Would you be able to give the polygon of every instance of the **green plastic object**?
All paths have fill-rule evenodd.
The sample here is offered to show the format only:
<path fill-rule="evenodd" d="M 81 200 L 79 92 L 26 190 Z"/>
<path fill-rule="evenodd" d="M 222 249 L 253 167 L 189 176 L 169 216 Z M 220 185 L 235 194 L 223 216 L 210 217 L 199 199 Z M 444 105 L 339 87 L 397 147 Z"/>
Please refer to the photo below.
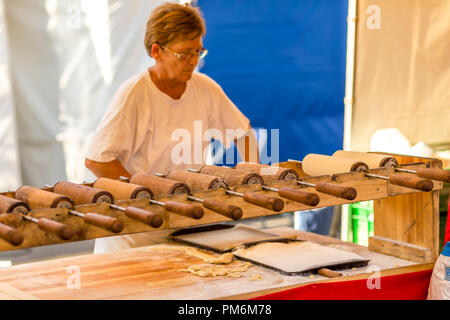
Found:
<path fill-rule="evenodd" d="M 354 203 L 350 205 L 351 210 L 352 222 L 353 238 L 353 242 L 360 245 L 368 246 L 368 240 L 371 235 L 372 237 L 374 233 L 373 214 L 373 201 L 366 201 L 364 202 Z"/>

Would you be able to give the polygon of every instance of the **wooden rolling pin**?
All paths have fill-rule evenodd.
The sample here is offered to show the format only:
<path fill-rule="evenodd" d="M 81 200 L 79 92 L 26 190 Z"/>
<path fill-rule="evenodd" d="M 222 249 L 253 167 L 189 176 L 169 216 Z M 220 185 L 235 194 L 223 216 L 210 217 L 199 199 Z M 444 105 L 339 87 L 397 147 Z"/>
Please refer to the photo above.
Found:
<path fill-rule="evenodd" d="M 204 216 L 204 211 L 202 207 L 197 206 L 187 203 L 172 201 L 163 202 L 154 200 L 150 200 L 150 203 L 158 205 L 164 207 L 167 211 L 175 213 L 189 218 L 196 219 L 200 219 Z"/>
<path fill-rule="evenodd" d="M 246 202 L 271 210 L 278 212 L 282 210 L 284 206 L 284 202 L 279 198 L 265 195 L 254 192 L 241 193 L 229 190 L 225 190 L 225 193 L 236 196 L 242 197 Z"/>
<path fill-rule="evenodd" d="M 51 208 L 58 208 L 65 207 L 63 208 L 73 209 L 74 203 L 69 197 L 55 193 L 46 191 L 36 188 L 28 186 L 21 186 L 15 193 L 16 198 L 23 201 L 27 203 L 32 210 L 38 209 Z"/>
<path fill-rule="evenodd" d="M 16 229 L 5 224 L 0 223 L 0 238 L 13 245 L 16 246 L 20 245 L 23 242 L 24 238 L 22 232 Z"/>
<path fill-rule="evenodd" d="M 57 236 L 63 240 L 69 240 L 75 235 L 75 231 L 70 227 L 66 225 L 50 219 L 45 218 L 41 218 L 37 219 L 30 216 L 25 215 L 21 214 L 24 219 L 37 224 L 40 229 L 46 232 L 51 233 Z"/>
<path fill-rule="evenodd" d="M 142 174 L 136 174 L 131 177 L 130 183 L 146 187 L 150 189 L 155 195 L 178 194 L 190 194 L 191 190 L 189 186 L 182 182 L 174 181 L 177 179 L 169 179 L 158 176 Z"/>
<path fill-rule="evenodd" d="M 419 168 L 416 170 L 411 170 L 400 168 L 398 163 L 396 159 L 392 157 L 387 155 L 369 153 L 357 152 L 341 151 L 337 151 L 332 155 L 334 156 L 350 158 L 366 162 L 370 168 L 387 167 L 391 166 L 395 168 L 395 171 L 400 172 L 414 174 L 421 178 L 428 179 L 450 183 L 450 170 L 446 170 L 439 168 Z"/>
<path fill-rule="evenodd" d="M 106 230 L 111 231 L 115 233 L 120 233 L 123 229 L 123 224 L 116 218 L 98 214 L 94 213 L 85 213 L 85 214 L 72 210 L 68 210 L 68 214 L 80 217 L 85 223 L 102 228 Z"/>
<path fill-rule="evenodd" d="M 191 204 L 178 202 L 174 201 L 170 201 L 164 202 L 153 200 L 153 193 L 150 189 L 129 183 L 126 183 L 121 181 L 111 180 L 118 183 L 117 185 L 122 188 L 121 184 L 135 186 L 146 189 L 150 192 L 151 196 L 149 199 L 150 203 L 162 206 L 168 211 L 190 218 L 195 219 L 201 219 L 204 214 L 203 208 Z M 145 219 L 145 214 L 143 218 L 142 216 L 143 212 L 141 210 L 139 213 L 134 210 L 128 214 L 135 217 L 135 219 L 139 220 L 138 216 L 142 218 L 144 223 Z M 116 196 L 113 191 L 114 190 L 110 190 L 113 194 L 116 198 Z M 113 206 L 114 209 L 120 210 Z"/>
<path fill-rule="evenodd" d="M 361 171 L 368 171 L 369 167 L 364 162 L 346 158 L 340 158 L 317 154 L 309 154 L 304 157 L 302 164 L 302 168 L 304 172 L 310 176 L 332 175 L 336 173 L 354 172 Z"/>
<path fill-rule="evenodd" d="M 115 200 L 119 200 L 140 199 L 151 199 L 153 196 L 153 192 L 149 188 L 131 183 L 127 183 L 120 181 L 107 178 L 99 178 L 93 183 L 94 188 L 96 188 L 109 191 L 113 196 Z"/>
<path fill-rule="evenodd" d="M 330 174 L 333 168 L 339 168 L 337 172 L 346 172 L 344 171 L 339 171 L 346 168 L 352 171 L 364 171 L 365 176 L 368 177 L 385 180 L 392 184 L 404 187 L 427 192 L 432 190 L 434 186 L 433 182 L 428 179 L 422 179 L 406 174 L 393 174 L 388 177 L 386 176 L 377 175 L 368 173 L 368 166 L 365 164 L 360 166 L 360 162 L 351 159 L 334 157 L 322 155 L 316 155 L 309 158 L 307 155 L 302 163 L 303 170 L 308 174 L 313 173 L 317 175 Z M 354 164 L 358 164 L 357 168 Z M 314 164 L 310 162 L 317 162 Z"/>
<path fill-rule="evenodd" d="M 415 174 L 419 177 L 421 178 L 428 179 L 445 182 L 450 183 L 450 170 L 446 170 L 438 168 L 419 168 L 415 171 L 416 170 L 411 170 L 399 168 L 394 168 L 398 172 L 402 172 L 406 173 Z"/>
<path fill-rule="evenodd" d="M 317 206 L 320 200 L 318 195 L 314 193 L 302 191 L 302 190 L 286 187 L 275 188 L 264 186 L 261 187 L 265 190 L 268 190 L 276 192 L 278 192 L 278 195 L 284 198 L 288 199 L 311 206 Z"/>
<path fill-rule="evenodd" d="M 80 205 L 94 203 L 113 203 L 114 199 L 113 195 L 108 191 L 86 186 L 69 182 L 57 182 L 53 187 L 53 192 L 70 197 L 74 201 L 75 205 Z"/>
<path fill-rule="evenodd" d="M 301 186 L 308 187 L 313 187 L 318 192 L 327 194 L 335 196 L 344 199 L 349 200 L 353 200 L 357 197 L 357 192 L 355 188 L 340 185 L 331 183 L 327 183 L 323 182 L 314 183 L 303 181 L 301 178 L 297 180 L 297 184 Z M 289 162 L 296 162 L 301 163 L 301 161 L 295 160 L 289 160 Z"/>
<path fill-rule="evenodd" d="M 224 203 L 210 198 L 204 199 L 199 198 L 191 196 L 188 196 L 188 199 L 202 203 L 203 207 L 204 207 L 220 214 L 234 220 L 238 220 L 242 218 L 243 213 L 241 208 L 233 205 Z"/>
<path fill-rule="evenodd" d="M 433 190 L 434 185 L 432 181 L 428 179 L 423 179 L 413 176 L 406 174 L 393 174 L 389 176 L 384 176 L 366 173 L 365 172 L 365 176 L 385 180 L 392 184 L 412 189 L 414 189 L 426 192 Z"/>
<path fill-rule="evenodd" d="M 446 170 L 439 168 L 419 168 L 416 170 L 411 170 L 400 168 L 398 163 L 396 159 L 391 156 L 380 154 L 358 152 L 354 152 L 344 151 L 340 150 L 335 152 L 333 156 L 341 157 L 350 158 L 357 160 L 366 162 L 370 168 L 385 167 L 391 166 L 395 168 L 395 171 L 400 172 L 414 174 L 421 178 L 428 179 L 450 183 L 450 170 Z"/>
<path fill-rule="evenodd" d="M 345 158 L 352 159 L 356 161 L 360 161 L 366 163 L 370 169 L 374 168 L 394 166 L 392 167 L 398 167 L 398 161 L 394 157 L 387 155 L 361 152 L 351 151 L 338 150 L 331 156 L 339 158 Z"/>
<path fill-rule="evenodd" d="M 353 200 L 357 197 L 357 192 L 355 188 L 340 185 L 336 184 L 321 182 L 314 183 L 306 182 L 301 180 L 297 180 L 297 184 L 301 186 L 309 187 L 313 187 L 318 192 L 327 194 L 335 196 L 344 199 L 349 200 Z"/>
<path fill-rule="evenodd" d="M 163 222 L 163 218 L 159 214 L 146 210 L 134 207 L 133 206 L 123 207 L 111 204 L 109 205 L 111 209 L 118 210 L 124 212 L 127 217 L 134 220 L 139 221 L 152 227 L 157 228 L 161 226 Z"/>
<path fill-rule="evenodd" d="M 27 214 L 30 210 L 29 206 L 24 202 L 13 198 L 1 195 L 0 196 L 0 213 L 20 213 Z"/>
<path fill-rule="evenodd" d="M 214 189 L 222 188 L 226 189 L 229 187 L 229 183 L 224 179 L 214 176 L 200 173 L 196 173 L 187 171 L 179 170 L 172 170 L 167 174 L 167 178 L 174 180 L 183 182 L 187 184 L 192 191 L 200 191 Z"/>
<path fill-rule="evenodd" d="M 226 167 L 215 166 L 211 165 L 203 165 L 200 170 L 188 169 L 192 172 L 197 172 L 222 178 L 228 182 L 230 186 L 244 185 L 249 184 L 264 184 L 263 178 L 259 175 L 255 173 L 250 173 L 243 171 Z"/>
<path fill-rule="evenodd" d="M 247 172 L 250 172 L 258 174 L 263 178 L 265 185 L 275 181 L 280 180 L 297 180 L 299 177 L 298 173 L 292 169 L 275 166 L 272 166 L 254 163 L 249 163 L 241 162 L 236 165 L 235 169 Z"/>
<path fill-rule="evenodd" d="M 280 180 L 298 180 L 299 177 L 297 172 L 292 169 L 278 167 L 252 163 L 239 163 L 236 167 L 238 170 L 260 174 L 266 184 Z M 263 190 L 268 190 L 276 192 L 282 197 L 288 199 L 311 206 L 317 206 L 320 200 L 317 194 L 303 191 L 297 189 L 285 187 L 278 188 L 274 188 L 266 186 L 262 186 Z"/>

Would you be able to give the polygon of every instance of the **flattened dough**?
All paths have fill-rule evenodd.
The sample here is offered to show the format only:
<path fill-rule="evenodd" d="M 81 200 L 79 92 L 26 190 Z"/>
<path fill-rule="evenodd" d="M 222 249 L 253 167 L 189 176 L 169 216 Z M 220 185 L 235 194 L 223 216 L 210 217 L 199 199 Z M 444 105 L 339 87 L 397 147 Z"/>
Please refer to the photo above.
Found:
<path fill-rule="evenodd" d="M 241 273 L 246 271 L 253 265 L 248 262 L 241 263 L 232 265 L 222 265 L 200 264 L 193 265 L 180 271 L 185 271 L 197 275 L 201 277 L 208 277 L 225 276 L 232 277 L 236 278 L 241 277 Z"/>
<path fill-rule="evenodd" d="M 195 248 L 187 246 L 169 245 L 158 245 L 156 246 L 151 246 L 150 249 L 165 250 L 180 250 L 185 252 L 185 254 L 202 259 L 204 262 L 214 264 L 228 264 L 232 262 L 233 258 L 233 253 L 225 253 L 217 257 L 206 253 L 204 253 Z"/>

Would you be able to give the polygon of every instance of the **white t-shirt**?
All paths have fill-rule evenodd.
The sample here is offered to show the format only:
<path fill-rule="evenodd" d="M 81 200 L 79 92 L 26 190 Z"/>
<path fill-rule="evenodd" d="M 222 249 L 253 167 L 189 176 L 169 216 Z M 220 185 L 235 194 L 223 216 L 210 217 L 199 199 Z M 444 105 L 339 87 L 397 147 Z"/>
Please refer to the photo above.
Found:
<path fill-rule="evenodd" d="M 149 71 L 147 70 L 126 81 L 119 89 L 114 97 L 98 127 L 87 154 L 87 158 L 99 162 L 108 162 L 118 159 L 122 165 L 131 175 L 139 173 L 152 174 L 156 172 L 165 174 L 172 169 L 185 169 L 191 167 L 195 168 L 206 162 L 205 153 L 209 144 L 208 134 L 211 133 L 228 148 L 234 140 L 227 137 L 227 130 L 238 130 L 234 136 L 238 139 L 247 133 L 249 126 L 249 121 L 226 95 L 220 86 L 213 80 L 204 74 L 200 73 L 193 73 L 192 77 L 187 83 L 186 89 L 180 99 L 176 100 L 159 90 L 151 79 Z M 207 129 L 217 129 L 218 132 L 211 131 Z"/>

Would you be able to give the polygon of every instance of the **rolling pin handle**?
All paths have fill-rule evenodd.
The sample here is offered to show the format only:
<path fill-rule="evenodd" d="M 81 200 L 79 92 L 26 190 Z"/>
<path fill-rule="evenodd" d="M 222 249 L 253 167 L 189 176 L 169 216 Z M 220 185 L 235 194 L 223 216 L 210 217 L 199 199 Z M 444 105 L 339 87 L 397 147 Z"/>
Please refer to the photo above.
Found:
<path fill-rule="evenodd" d="M 104 215 L 102 215 L 94 213 L 86 213 L 83 218 L 86 223 L 117 233 L 121 232 L 123 229 L 123 224 L 116 218 Z"/>
<path fill-rule="evenodd" d="M 0 223 L 0 238 L 13 245 L 16 246 L 20 245 L 23 241 L 24 240 L 22 232 L 14 228 L 4 224 Z"/>
<path fill-rule="evenodd" d="M 278 194 L 282 197 L 285 198 L 301 203 L 305 204 L 309 206 L 317 206 L 320 200 L 318 195 L 314 193 L 302 191 L 297 189 L 290 188 L 284 187 L 279 188 Z"/>
<path fill-rule="evenodd" d="M 163 218 L 160 215 L 147 210 L 142 209 L 135 207 L 129 206 L 125 208 L 125 215 L 132 219 L 137 220 L 148 225 L 152 226 L 153 228 L 157 228 L 161 226 L 163 222 Z"/>
<path fill-rule="evenodd" d="M 317 182 L 315 188 L 318 192 L 320 192 L 336 196 L 337 197 L 342 198 L 348 200 L 353 200 L 357 197 L 357 193 L 355 189 L 351 187 L 343 186 L 337 184 L 333 184 L 321 182 Z"/>
<path fill-rule="evenodd" d="M 422 179 L 411 175 L 403 174 L 393 174 L 389 176 L 389 183 L 400 186 L 404 187 L 418 190 L 426 192 L 430 191 L 433 189 L 434 185 L 432 181 L 428 179 Z"/>
<path fill-rule="evenodd" d="M 233 205 L 224 203 L 213 199 L 204 199 L 203 202 L 203 206 L 208 209 L 209 209 L 218 213 L 234 220 L 237 220 L 241 219 L 243 213 L 241 208 Z"/>
<path fill-rule="evenodd" d="M 450 170 L 446 170 L 438 168 L 419 168 L 417 171 L 417 176 L 421 178 L 430 179 L 445 182 L 450 183 Z"/>
<path fill-rule="evenodd" d="M 74 230 L 68 226 L 53 220 L 45 218 L 40 218 L 37 223 L 39 227 L 40 228 L 45 231 L 56 235 L 63 240 L 70 240 L 75 234 Z"/>
<path fill-rule="evenodd" d="M 249 193 L 244 193 L 243 197 L 245 201 L 265 208 L 271 210 L 278 212 L 282 210 L 284 206 L 284 203 L 280 198 L 268 196 L 260 194 L 253 192 L 247 192 Z"/>
<path fill-rule="evenodd" d="M 185 216 L 189 218 L 197 219 L 197 220 L 202 218 L 204 214 L 204 211 L 202 207 L 197 206 L 190 204 L 172 201 L 167 201 L 164 206 L 167 211 L 169 211 Z"/>

